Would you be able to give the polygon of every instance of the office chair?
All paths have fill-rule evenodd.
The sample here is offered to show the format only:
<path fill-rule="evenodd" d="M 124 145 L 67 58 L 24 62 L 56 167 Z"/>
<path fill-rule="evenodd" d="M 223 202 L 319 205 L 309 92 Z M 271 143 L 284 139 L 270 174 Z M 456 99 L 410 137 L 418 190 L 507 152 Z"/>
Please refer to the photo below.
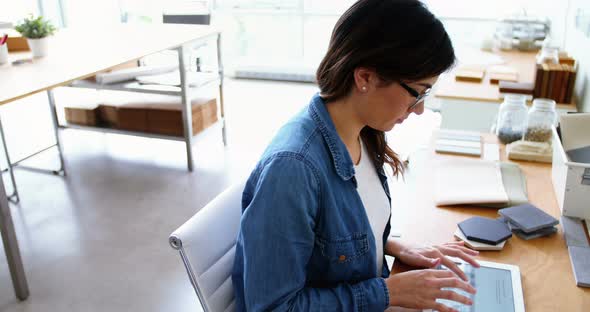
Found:
<path fill-rule="evenodd" d="M 245 181 L 230 187 L 199 211 L 190 219 L 171 234 L 169 241 L 172 247 L 178 250 L 185 267 L 191 283 L 202 305 L 205 312 L 235 312 L 234 293 L 231 276 L 235 254 L 235 246 L 240 224 L 242 193 L 245 185 Z"/>

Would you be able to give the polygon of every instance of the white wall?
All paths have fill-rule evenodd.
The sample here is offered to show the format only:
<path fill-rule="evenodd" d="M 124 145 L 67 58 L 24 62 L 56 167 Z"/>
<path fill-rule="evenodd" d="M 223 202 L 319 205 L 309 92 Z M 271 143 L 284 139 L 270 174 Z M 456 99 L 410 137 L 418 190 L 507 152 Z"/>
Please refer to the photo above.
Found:
<path fill-rule="evenodd" d="M 576 29 L 574 22 L 575 14 L 576 9 L 581 5 L 584 0 L 569 0 L 570 4 L 566 41 L 566 49 L 578 62 L 578 72 L 575 89 L 576 100 L 578 104 L 578 110 L 584 112 L 590 112 L 590 52 L 590 38 L 585 36 L 582 32 Z M 590 7 L 588 4 L 583 4 L 587 7 Z"/>

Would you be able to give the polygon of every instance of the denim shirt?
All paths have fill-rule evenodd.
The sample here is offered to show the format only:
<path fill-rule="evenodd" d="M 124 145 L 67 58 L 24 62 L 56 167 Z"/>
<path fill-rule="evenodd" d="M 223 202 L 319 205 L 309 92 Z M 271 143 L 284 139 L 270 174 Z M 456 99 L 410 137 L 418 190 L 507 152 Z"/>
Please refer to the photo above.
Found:
<path fill-rule="evenodd" d="M 242 198 L 242 216 L 237 240 L 232 278 L 237 311 L 384 311 L 389 305 L 388 291 L 384 280 L 389 274 L 385 259 L 381 276 L 376 276 L 375 269 L 376 260 L 375 239 L 366 212 L 356 188 L 354 166 L 346 147 L 338 135 L 324 102 L 317 94 L 308 106 L 281 129 L 268 147 L 247 181 Z M 390 200 L 387 178 L 381 167 L 377 171 L 386 194 Z M 388 221 L 383 236 L 384 245 L 389 235 L 390 226 Z"/>

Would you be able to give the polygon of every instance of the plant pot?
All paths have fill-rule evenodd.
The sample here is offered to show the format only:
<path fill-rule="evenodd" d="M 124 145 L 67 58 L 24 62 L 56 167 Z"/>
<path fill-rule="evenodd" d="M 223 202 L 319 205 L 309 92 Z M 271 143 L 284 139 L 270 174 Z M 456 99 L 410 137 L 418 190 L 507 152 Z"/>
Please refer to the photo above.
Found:
<path fill-rule="evenodd" d="M 39 57 L 43 57 L 47 55 L 48 53 L 49 47 L 48 40 L 49 42 L 49 37 L 45 37 L 45 38 L 36 39 L 32 39 L 28 38 L 27 39 L 28 44 L 32 52 L 32 56 L 36 58 Z"/>

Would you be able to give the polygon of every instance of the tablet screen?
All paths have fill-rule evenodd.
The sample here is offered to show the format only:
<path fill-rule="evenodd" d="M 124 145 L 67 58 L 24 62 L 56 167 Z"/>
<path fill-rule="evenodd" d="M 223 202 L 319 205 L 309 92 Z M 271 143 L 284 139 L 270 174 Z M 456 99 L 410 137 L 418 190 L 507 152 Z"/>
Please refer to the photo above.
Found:
<path fill-rule="evenodd" d="M 508 312 L 515 312 L 513 293 L 513 289 L 511 273 L 509 270 L 487 267 L 475 268 L 470 265 L 459 265 L 469 278 L 470 284 L 476 288 L 478 293 L 474 296 L 461 290 L 451 289 L 458 293 L 472 299 L 474 303 L 471 307 L 452 301 L 438 299 L 438 301 L 459 311 L 472 312 L 495 312 L 499 311 Z"/>

